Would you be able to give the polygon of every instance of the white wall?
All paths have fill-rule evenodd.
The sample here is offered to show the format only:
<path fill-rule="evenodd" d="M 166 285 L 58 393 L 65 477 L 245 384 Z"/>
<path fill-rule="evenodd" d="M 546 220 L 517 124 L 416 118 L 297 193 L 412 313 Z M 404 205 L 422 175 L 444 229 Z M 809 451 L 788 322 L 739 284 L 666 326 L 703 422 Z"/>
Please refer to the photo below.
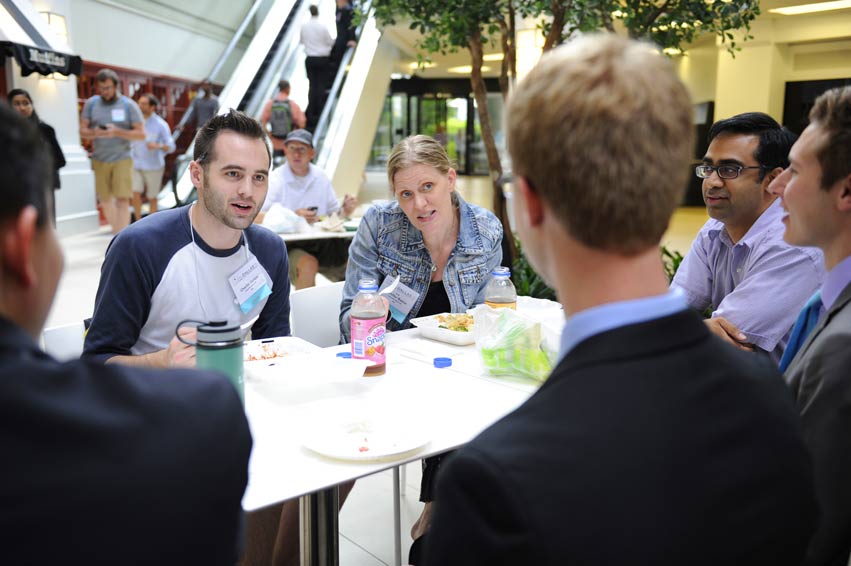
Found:
<path fill-rule="evenodd" d="M 87 155 L 80 144 L 77 99 L 77 86 L 76 77 L 72 76 L 65 80 L 56 80 L 35 74 L 22 78 L 20 66 L 12 59 L 8 59 L 10 88 L 22 88 L 28 91 L 33 98 L 34 106 L 41 119 L 53 127 L 68 163 L 60 172 L 61 190 L 56 193 L 57 226 L 61 236 L 94 230 L 98 228 L 98 215 L 95 207 L 94 178 Z M 49 11 L 62 15 L 67 14 L 69 0 L 40 0 L 36 2 L 16 0 L 16 4 L 49 43 L 54 50 L 67 53 L 72 51 L 64 39 L 55 35 L 44 23 L 37 11 Z"/>
<path fill-rule="evenodd" d="M 198 81 L 206 77 L 224 50 L 252 2 L 245 0 L 240 1 L 214 0 L 203 2 L 198 0 L 174 4 L 198 13 L 195 17 L 185 11 L 180 11 L 169 20 L 169 15 L 153 2 L 111 2 L 103 0 L 75 0 L 70 3 L 69 30 L 72 48 L 86 60 Z M 228 62 L 214 80 L 224 83 L 244 50 L 245 42 L 241 42 Z"/>

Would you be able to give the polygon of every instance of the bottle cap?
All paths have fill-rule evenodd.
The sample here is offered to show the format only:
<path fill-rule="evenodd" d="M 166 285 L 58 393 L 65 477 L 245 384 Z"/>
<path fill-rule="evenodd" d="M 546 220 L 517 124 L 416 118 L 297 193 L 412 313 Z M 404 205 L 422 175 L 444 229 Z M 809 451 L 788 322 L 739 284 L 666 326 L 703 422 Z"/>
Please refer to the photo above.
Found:
<path fill-rule="evenodd" d="M 348 359 L 352 358 L 352 356 L 351 352 L 341 352 L 336 354 L 336 357 L 344 359 Z"/>
<path fill-rule="evenodd" d="M 444 368 L 449 367 L 453 364 L 451 358 L 445 357 L 437 357 L 433 359 L 433 364 L 435 368 Z"/>

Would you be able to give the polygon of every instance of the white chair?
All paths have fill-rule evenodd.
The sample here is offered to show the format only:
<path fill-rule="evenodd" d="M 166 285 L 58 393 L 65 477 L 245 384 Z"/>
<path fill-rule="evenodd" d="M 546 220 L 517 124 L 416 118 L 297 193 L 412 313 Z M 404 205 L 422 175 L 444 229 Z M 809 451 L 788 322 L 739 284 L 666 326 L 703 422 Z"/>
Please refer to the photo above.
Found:
<path fill-rule="evenodd" d="M 291 292 L 290 298 L 292 329 L 292 335 L 301 338 L 321 347 L 338 345 L 340 337 L 339 326 L 339 315 L 344 281 L 307 288 Z"/>
<path fill-rule="evenodd" d="M 83 321 L 45 329 L 42 334 L 42 344 L 44 351 L 60 361 L 66 361 L 79 358 L 83 351 L 85 332 Z"/>

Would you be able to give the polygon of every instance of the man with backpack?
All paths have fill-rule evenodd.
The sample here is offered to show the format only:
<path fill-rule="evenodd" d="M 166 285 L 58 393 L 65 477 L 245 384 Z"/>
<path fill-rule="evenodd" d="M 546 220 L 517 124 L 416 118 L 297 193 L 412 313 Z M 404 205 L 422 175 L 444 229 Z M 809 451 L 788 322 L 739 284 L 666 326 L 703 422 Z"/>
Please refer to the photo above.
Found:
<path fill-rule="evenodd" d="M 261 114 L 261 123 L 269 133 L 273 145 L 275 157 L 284 157 L 284 140 L 291 131 L 304 128 L 306 124 L 306 117 L 304 112 L 295 101 L 289 99 L 290 89 L 290 82 L 283 79 L 278 82 L 278 91 L 274 98 L 266 103 Z"/>

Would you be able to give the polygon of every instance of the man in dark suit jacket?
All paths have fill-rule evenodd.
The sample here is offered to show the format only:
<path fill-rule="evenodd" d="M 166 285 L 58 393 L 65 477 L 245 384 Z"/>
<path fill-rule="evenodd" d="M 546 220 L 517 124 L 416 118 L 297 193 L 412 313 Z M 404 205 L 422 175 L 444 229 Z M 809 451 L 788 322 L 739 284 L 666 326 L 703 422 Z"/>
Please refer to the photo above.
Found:
<path fill-rule="evenodd" d="M 450 459 L 440 479 L 434 520 L 425 551 L 427 565 L 712 565 L 799 564 L 816 518 L 811 469 L 791 399 L 778 372 L 767 361 L 736 350 L 709 333 L 698 314 L 688 311 L 682 294 L 668 290 L 657 246 L 681 197 L 693 145 L 691 101 L 668 61 L 645 45 L 612 35 L 583 37 L 544 56 L 513 93 L 506 110 L 508 137 L 515 177 L 513 199 L 515 226 L 529 261 L 555 289 L 567 315 L 558 364 L 544 385 L 521 407 L 491 427 Z"/>
<path fill-rule="evenodd" d="M 192 370 L 158 371 L 78 361 L 61 364 L 39 350 L 35 342 L 47 317 L 62 270 L 62 253 L 50 220 L 47 191 L 51 189 L 51 161 L 35 129 L 5 107 L 0 108 L 0 230 L 0 534 L 0 564 L 28 564 L 233 565 L 238 555 L 242 516 L 241 500 L 246 484 L 251 438 L 238 395 L 223 375 Z"/>
<path fill-rule="evenodd" d="M 794 245 L 819 247 L 823 251 L 828 274 L 813 307 L 815 316 L 802 315 L 817 323 L 786 370 L 785 376 L 794 393 L 801 418 L 805 439 L 813 455 L 816 493 L 821 510 L 821 521 L 808 549 L 805 565 L 847 565 L 851 549 L 851 87 L 828 90 L 818 98 L 810 114 L 810 124 L 790 151 L 790 167 L 777 178 L 770 188 L 779 195 L 786 214 L 784 239 Z"/>

